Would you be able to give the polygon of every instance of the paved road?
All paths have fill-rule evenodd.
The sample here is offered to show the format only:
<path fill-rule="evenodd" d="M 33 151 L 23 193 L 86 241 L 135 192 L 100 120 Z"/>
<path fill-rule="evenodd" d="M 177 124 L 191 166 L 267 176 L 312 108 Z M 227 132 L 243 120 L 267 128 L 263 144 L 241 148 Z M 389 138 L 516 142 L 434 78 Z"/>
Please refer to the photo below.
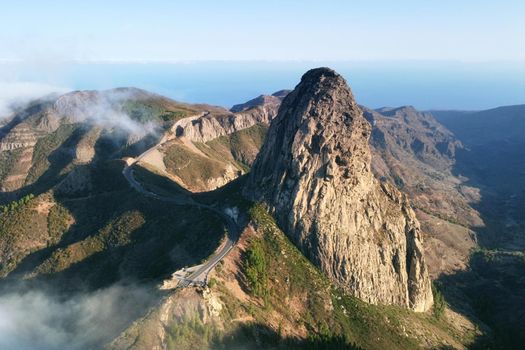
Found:
<path fill-rule="evenodd" d="M 217 214 L 224 222 L 227 228 L 228 233 L 226 240 L 218 250 L 205 263 L 183 280 L 181 280 L 177 286 L 183 288 L 192 285 L 201 285 L 206 283 L 208 274 L 231 250 L 234 246 L 237 239 L 240 233 L 240 229 L 234 219 L 221 210 L 211 206 L 197 202 L 188 196 L 182 195 L 172 195 L 174 196 L 161 195 L 147 190 L 135 179 L 133 165 L 139 161 L 143 157 L 153 150 L 160 146 L 169 139 L 163 139 L 156 145 L 146 151 L 136 158 L 127 162 L 123 170 L 123 175 L 131 186 L 137 191 L 144 195 L 155 199 L 172 203 L 178 205 L 190 205 L 209 210 Z"/>

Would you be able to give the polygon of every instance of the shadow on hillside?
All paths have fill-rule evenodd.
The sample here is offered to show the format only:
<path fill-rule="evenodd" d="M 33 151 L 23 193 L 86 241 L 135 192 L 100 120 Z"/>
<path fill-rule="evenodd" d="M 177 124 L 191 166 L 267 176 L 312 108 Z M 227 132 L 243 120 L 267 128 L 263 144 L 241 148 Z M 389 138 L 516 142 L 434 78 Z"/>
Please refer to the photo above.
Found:
<path fill-rule="evenodd" d="M 37 172 L 29 176 L 37 176 L 37 180 L 14 191 L 0 193 L 0 202 L 3 203 L 11 201 L 30 193 L 36 196 L 50 190 L 66 178 L 70 171 L 75 167 L 88 166 L 99 163 L 130 156 L 133 157 L 139 155 L 145 149 L 149 148 L 158 141 L 159 135 L 153 135 L 143 138 L 136 142 L 128 145 L 125 134 L 114 136 L 108 135 L 98 138 L 94 146 L 95 153 L 93 158 L 93 162 L 89 165 L 82 165 L 76 164 L 73 168 L 73 162 L 76 157 L 75 151 L 83 137 L 91 130 L 89 126 L 81 126 L 74 129 L 71 135 L 64 140 L 57 148 L 50 152 L 46 159 L 48 164 L 40 175 L 38 167 L 44 166 L 44 164 L 33 164 L 30 172 Z M 0 133 L 10 126 L 8 125 L 0 129 Z M 41 163 L 45 159 L 40 159 Z"/>
<path fill-rule="evenodd" d="M 95 171 L 93 181 L 110 182 L 93 187 L 100 190 L 111 189 L 112 192 L 83 193 L 81 197 L 57 197 L 58 202 L 68 210 L 75 219 L 75 223 L 64 233 L 57 244 L 32 253 L 24 259 L 2 284 L 7 285 L 13 281 L 44 266 L 44 273 L 33 279 L 36 286 L 43 281 L 60 287 L 63 291 L 94 290 L 122 281 L 137 283 L 158 283 L 183 267 L 192 266 L 200 263 L 212 254 L 218 246 L 224 234 L 224 227 L 221 219 L 214 213 L 206 209 L 175 205 L 143 196 L 130 187 L 122 175 L 122 163 L 111 162 L 106 164 L 108 168 Z M 143 220 L 143 224 L 138 227 L 126 227 L 128 221 Z M 150 178 L 160 176 L 150 172 Z M 104 232 L 112 232 L 104 237 Z M 209 205 L 218 205 L 210 201 Z"/>
<path fill-rule="evenodd" d="M 31 304 L 12 311 L 18 313 L 32 312 L 34 317 L 41 317 L 38 310 L 32 310 L 43 302 L 44 307 L 58 305 L 59 309 L 54 311 L 52 317 L 56 324 L 49 325 L 51 330 L 57 329 L 77 337 L 82 336 L 82 330 L 77 333 L 77 323 L 85 319 L 71 312 L 84 307 L 89 311 L 92 303 L 105 306 L 100 319 L 111 316 L 108 340 L 114 339 L 134 321 L 141 317 L 171 291 L 159 291 L 158 286 L 161 281 L 183 267 L 199 264 L 214 252 L 224 235 L 222 220 L 212 211 L 191 206 L 179 206 L 146 197 L 132 189 L 122 176 L 122 162 L 111 162 L 94 171 L 96 175 L 92 180 L 102 182 L 96 187 L 100 192 L 85 193 L 75 196 L 60 196 L 55 199 L 75 217 L 75 223 L 63 235 L 59 243 L 29 254 L 8 277 L 0 280 L 0 296 L 18 300 L 31 300 Z M 115 222 L 129 213 L 139 213 L 143 218 L 144 224 L 127 228 L 128 219 Z M 104 238 L 102 250 L 87 251 L 107 227 L 113 234 Z M 38 267 L 46 264 L 46 259 L 53 271 L 24 280 L 24 275 L 35 271 Z M 93 327 L 91 316 L 88 311 L 86 324 L 80 326 Z M 118 323 L 114 322 L 112 318 L 114 313 L 118 313 Z M 92 348 L 99 348 L 100 343 L 96 343 Z M 52 260 L 55 255 L 61 258 Z M 93 316 L 96 321 L 99 314 Z M 218 204 L 210 201 L 209 205 Z"/>
<path fill-rule="evenodd" d="M 240 326 L 234 332 L 224 336 L 219 343 L 215 344 L 212 348 L 216 350 L 222 349 L 235 350 L 265 349 L 270 350 L 319 350 L 323 349 L 338 350 L 363 350 L 343 336 L 328 336 L 318 335 L 312 336 L 307 339 L 300 339 L 282 336 L 273 329 L 263 324 L 249 324 Z"/>
<path fill-rule="evenodd" d="M 84 128 L 79 128 L 74 130 L 72 134 L 56 149 L 51 152 L 47 158 L 49 165 L 38 177 L 36 181 L 17 190 L 9 192 L 2 192 L 1 195 L 2 202 L 4 202 L 18 198 L 30 193 L 36 196 L 48 191 L 66 177 L 65 169 L 73 160 L 75 156 L 73 150 L 78 144 L 80 142 L 81 138 L 88 130 Z M 38 172 L 38 169 L 35 170 L 35 163 L 29 172 L 34 171 Z M 38 164 L 38 166 L 43 166 L 42 164 Z"/>
<path fill-rule="evenodd" d="M 523 254 L 525 233 L 522 213 L 525 213 L 525 177 L 519 175 L 525 171 L 525 148 L 506 144 L 504 148 L 491 144 L 458 151 L 456 158 L 457 162 L 453 171 L 455 176 L 462 176 L 469 179 L 463 184 L 480 189 L 480 202 L 471 204 L 480 214 L 486 226 L 474 228 L 480 249 L 471 253 L 468 270 L 440 276 L 437 282 L 451 308 L 469 317 L 474 323 L 482 326 L 487 325 L 490 329 L 488 336 L 479 339 L 472 345 L 472 349 L 521 349 L 525 343 L 525 280 L 525 258 Z"/>

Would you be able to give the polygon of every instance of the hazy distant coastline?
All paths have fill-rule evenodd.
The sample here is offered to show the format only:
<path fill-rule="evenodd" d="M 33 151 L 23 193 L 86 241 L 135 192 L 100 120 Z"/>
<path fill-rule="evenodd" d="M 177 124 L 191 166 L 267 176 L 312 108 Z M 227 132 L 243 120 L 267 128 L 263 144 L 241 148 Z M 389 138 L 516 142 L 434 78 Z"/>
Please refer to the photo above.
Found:
<path fill-rule="evenodd" d="M 352 86 L 355 95 L 361 103 L 374 108 L 385 106 L 413 105 L 419 109 L 446 109 L 479 110 L 505 105 L 521 104 L 525 99 L 525 69 L 517 63 L 467 63 L 439 61 L 320 62 L 316 61 L 280 62 L 238 62 L 204 61 L 185 63 L 108 63 L 0 63 L 0 83 L 27 82 L 48 84 L 69 89 L 106 89 L 118 86 L 132 86 L 152 91 L 182 101 L 194 103 L 205 102 L 227 107 L 260 94 L 293 88 L 303 72 L 310 68 L 325 65 L 337 68 Z"/>

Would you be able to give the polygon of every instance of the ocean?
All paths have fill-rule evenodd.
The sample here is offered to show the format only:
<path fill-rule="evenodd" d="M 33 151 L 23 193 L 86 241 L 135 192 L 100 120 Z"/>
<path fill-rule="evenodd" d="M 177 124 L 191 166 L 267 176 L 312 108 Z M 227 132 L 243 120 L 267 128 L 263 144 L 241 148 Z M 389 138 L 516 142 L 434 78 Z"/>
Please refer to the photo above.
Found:
<path fill-rule="evenodd" d="M 322 66 L 334 68 L 346 78 L 358 102 L 369 107 L 412 105 L 421 110 L 444 109 L 477 110 L 499 106 L 525 103 L 525 66 L 512 63 L 481 63 L 400 61 L 396 62 L 221 62 L 133 63 L 0 63 L 0 82 L 36 82 L 61 86 L 71 90 L 86 89 L 107 89 L 115 87 L 132 86 L 158 93 L 180 101 L 196 103 L 205 103 L 229 107 L 262 94 L 269 94 L 282 89 L 292 89 L 299 81 L 303 73 L 311 68 Z"/>

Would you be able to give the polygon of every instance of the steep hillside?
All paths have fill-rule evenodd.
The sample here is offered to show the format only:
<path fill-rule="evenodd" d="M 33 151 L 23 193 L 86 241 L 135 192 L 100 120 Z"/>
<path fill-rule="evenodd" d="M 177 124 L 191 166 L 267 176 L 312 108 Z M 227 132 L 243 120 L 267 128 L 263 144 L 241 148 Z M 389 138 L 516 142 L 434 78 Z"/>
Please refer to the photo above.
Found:
<path fill-rule="evenodd" d="M 0 270 L 3 277 L 45 280 L 58 287 L 62 280 L 73 292 L 87 288 L 99 288 L 123 280 L 158 281 L 181 267 L 194 264 L 210 255 L 224 234 L 221 221 L 210 212 L 202 211 L 198 216 L 192 215 L 192 209 L 175 205 L 167 206 L 162 202 L 142 196 L 130 188 L 121 174 L 123 162 L 111 162 L 85 168 L 89 184 L 88 189 L 74 193 L 48 192 L 28 200 L 9 205 L 0 218 Z"/>
<path fill-rule="evenodd" d="M 80 192 L 62 192 L 57 189 L 35 196 L 27 196 L 0 209 L 0 306 L 5 324 L 17 326 L 3 328 L 0 347 L 7 349 L 21 348 L 34 349 L 98 349 L 113 339 L 135 319 L 142 316 L 164 296 L 157 286 L 175 271 L 187 266 L 193 266 L 208 258 L 225 236 L 223 222 L 211 211 L 172 204 L 167 206 L 165 202 L 143 196 L 130 187 L 122 175 L 123 162 L 100 162 L 96 165 L 86 165 L 81 168 L 87 178 L 82 181 L 89 184 Z M 35 338 L 28 334 L 43 334 Z"/>
<path fill-rule="evenodd" d="M 141 160 L 161 168 L 183 187 L 194 192 L 206 192 L 220 187 L 247 172 L 263 142 L 267 130 L 267 126 L 277 113 L 283 92 L 276 96 L 266 97 L 261 97 L 249 103 L 249 108 L 240 108 L 241 112 L 231 113 L 209 112 L 194 118 L 188 118 L 182 119 L 173 125 L 171 129 L 172 133 L 161 146 L 157 153 L 146 156 Z"/>
<path fill-rule="evenodd" d="M 444 125 L 452 131 L 468 148 L 457 155 L 460 159 L 456 172 L 469 178 L 472 184 L 481 188 L 486 191 L 487 195 L 500 194 L 507 197 L 515 194 L 522 196 L 515 190 L 523 187 L 525 183 L 524 177 L 525 171 L 525 140 L 522 135 L 525 130 L 525 105 L 502 107 L 489 110 L 474 112 L 432 111 L 433 115 Z"/>
<path fill-rule="evenodd" d="M 417 207 L 453 222 L 457 222 L 466 225 L 473 225 L 480 222 L 476 214 L 468 205 L 469 200 L 474 198 L 467 198 L 468 188 L 462 188 L 462 181 L 452 175 L 451 170 L 455 163 L 456 149 L 462 149 L 462 144 L 454 137 L 452 133 L 438 123 L 431 115 L 418 112 L 411 107 L 403 107 L 395 109 L 387 109 L 375 110 L 364 109 L 364 115 L 374 125 L 371 143 L 378 154 L 373 161 L 375 173 L 381 177 L 387 178 L 409 194 Z"/>
<path fill-rule="evenodd" d="M 465 143 L 471 146 L 485 144 L 495 141 L 508 140 L 522 140 L 521 130 L 525 129 L 525 105 L 514 105 L 479 111 L 442 111 L 436 110 L 430 112 L 437 120 L 453 132 L 460 139 Z"/>
<path fill-rule="evenodd" d="M 431 115 L 417 112 L 412 108 L 381 109 L 382 113 L 361 107 L 373 126 L 370 141 L 372 148 L 372 167 L 377 177 L 395 184 L 410 196 L 416 208 L 416 213 L 424 228 L 424 232 L 430 234 L 425 248 L 431 262 L 430 271 L 433 276 L 466 268 L 470 249 L 475 246 L 475 236 L 470 227 L 483 225 L 478 213 L 471 205 L 479 200 L 479 193 L 477 189 L 466 184 L 464 178 L 455 176 L 452 172 L 455 162 L 456 149 L 462 149 L 461 143 L 446 129 L 434 120 Z M 263 122 L 251 127 L 212 139 L 206 142 L 176 143 L 163 149 L 166 169 L 182 185 L 194 191 L 204 191 L 219 187 L 248 170 L 261 146 L 268 127 L 268 120 L 263 118 Z M 201 140 L 205 134 L 211 137 L 216 134 L 202 131 L 209 129 L 211 124 L 227 121 L 227 117 L 217 119 L 212 115 L 203 119 L 214 119 L 213 123 L 208 122 L 186 123 L 182 130 L 191 128 L 192 132 L 186 132 L 188 138 L 195 134 L 197 140 Z M 272 97 L 264 96 L 250 101 L 246 104 L 237 106 L 235 110 L 257 110 L 257 103 L 276 102 Z M 226 130 L 222 126 L 217 130 Z M 173 154 L 178 154 L 175 160 Z M 257 122 L 262 119 L 251 120 Z"/>
<path fill-rule="evenodd" d="M 182 104 L 138 89 L 122 88 L 100 92 L 94 91 L 77 91 L 47 100 L 33 102 L 27 109 L 22 110 L 0 128 L 0 184 L 3 192 L 14 192 L 23 188 L 22 193 L 37 192 L 45 192 L 59 181 L 77 165 L 99 160 L 105 160 L 125 155 L 132 155 L 155 142 L 165 129 L 181 118 L 202 113 L 204 106 Z M 16 198 L 16 193 L 10 196 L 6 193 L 3 197 L 7 200 Z"/>
<path fill-rule="evenodd" d="M 475 337 L 477 332 L 472 324 L 449 309 L 441 316 L 437 313 L 417 314 L 397 306 L 374 306 L 347 295 L 335 286 L 313 265 L 309 262 L 278 227 L 262 205 L 254 205 L 248 210 L 249 216 L 246 227 L 237 246 L 212 274 L 208 288 L 176 291 L 143 318 L 138 320 L 109 345 L 109 349 L 334 349 L 401 349 L 446 348 L 464 349 Z"/>
<path fill-rule="evenodd" d="M 241 109 L 234 113 L 209 113 L 199 118 L 187 121 L 178 125 L 176 131 L 177 136 L 185 138 L 194 142 L 206 142 L 217 138 L 221 136 L 232 134 L 258 124 L 269 124 L 277 113 L 282 99 L 285 95 L 281 94 L 276 96 L 262 96 L 254 101 L 249 102 L 250 108 Z"/>
<path fill-rule="evenodd" d="M 525 326 L 525 282 L 523 278 L 523 256 L 525 249 L 525 142 L 523 136 L 525 132 L 525 106 L 519 105 L 474 112 L 432 111 L 433 115 L 453 132 L 465 144 L 465 149 L 458 151 L 453 172 L 467 179 L 470 186 L 479 188 L 480 200 L 473 205 L 483 219 L 485 225 L 475 228 L 480 246 L 472 255 L 470 263 L 471 268 L 468 272 L 444 277 L 443 281 L 448 284 L 452 295 L 462 295 L 470 301 L 473 312 L 494 330 L 499 348 L 517 348 L 525 342 L 522 330 Z"/>
<path fill-rule="evenodd" d="M 387 108 L 373 110 L 362 107 L 365 116 L 373 125 L 371 141 L 373 155 L 372 164 L 374 172 L 380 179 L 389 181 L 409 195 L 424 230 L 428 235 L 425 246 L 431 274 L 435 277 L 444 272 L 448 273 L 466 268 L 470 251 L 476 244 L 475 232 L 471 229 L 483 224 L 479 214 L 472 206 L 480 200 L 479 189 L 468 185 L 465 178 L 456 176 L 453 170 L 456 164 L 456 154 L 463 149 L 463 145 L 451 132 L 436 121 L 430 114 L 418 112 L 413 107 Z"/>
<path fill-rule="evenodd" d="M 156 280 L 183 266 L 197 262 L 210 254 L 223 236 L 222 223 L 211 213 L 202 212 L 200 218 L 189 219 L 190 208 L 167 207 L 161 202 L 145 198 L 131 189 L 121 174 L 124 163 L 118 159 L 124 156 L 137 155 L 167 136 L 178 121 L 185 118 L 196 118 L 206 113 L 228 113 L 223 109 L 211 106 L 182 104 L 138 89 L 120 88 L 101 92 L 93 91 L 79 91 L 32 103 L 27 109 L 23 109 L 2 127 L 0 143 L 1 175 L 3 190 L 0 197 L 6 208 L 0 216 L 0 273 L 11 280 L 21 278 L 32 280 L 45 280 L 57 287 L 63 279 L 73 291 L 110 285 L 120 280 Z M 200 242 L 189 254 L 186 244 Z"/>
<path fill-rule="evenodd" d="M 266 124 L 254 124 L 256 125 L 211 140 L 207 142 L 190 142 L 182 140 L 175 140 L 168 143 L 160 149 L 163 160 L 163 165 L 168 173 L 173 176 L 175 180 L 188 189 L 197 192 L 212 190 L 222 186 L 243 174 L 247 172 L 262 145 L 267 129 Z"/>

